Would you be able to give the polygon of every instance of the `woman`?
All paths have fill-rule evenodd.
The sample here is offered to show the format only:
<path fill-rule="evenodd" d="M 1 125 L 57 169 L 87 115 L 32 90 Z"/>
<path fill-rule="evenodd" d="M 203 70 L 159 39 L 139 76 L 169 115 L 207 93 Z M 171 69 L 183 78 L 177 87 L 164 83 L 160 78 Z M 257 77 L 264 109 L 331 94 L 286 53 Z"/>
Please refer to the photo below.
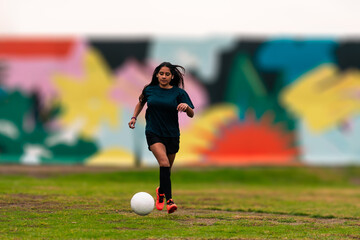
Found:
<path fill-rule="evenodd" d="M 137 117 L 147 102 L 147 108 L 145 117 L 146 121 L 146 129 L 145 133 L 149 149 L 153 153 L 159 164 L 160 168 L 160 185 L 156 190 L 156 206 L 158 210 L 162 210 L 164 206 L 164 196 L 166 199 L 168 213 L 172 213 L 178 209 L 172 198 L 171 181 L 170 177 L 171 169 L 175 159 L 176 154 L 179 149 L 179 139 L 180 133 L 178 119 L 178 112 L 185 112 L 191 119 L 194 115 L 194 107 L 186 91 L 182 89 L 184 86 L 183 74 L 180 70 L 186 71 L 182 66 L 172 64 L 168 62 L 164 62 L 154 69 L 151 83 L 145 86 L 140 96 L 129 125 L 130 128 L 135 128 Z"/>

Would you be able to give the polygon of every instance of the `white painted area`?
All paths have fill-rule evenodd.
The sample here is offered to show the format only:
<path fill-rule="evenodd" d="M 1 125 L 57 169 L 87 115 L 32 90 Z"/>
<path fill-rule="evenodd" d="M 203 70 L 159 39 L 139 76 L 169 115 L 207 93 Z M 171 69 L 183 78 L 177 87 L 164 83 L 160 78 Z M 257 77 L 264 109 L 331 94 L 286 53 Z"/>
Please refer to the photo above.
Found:
<path fill-rule="evenodd" d="M 19 136 L 20 134 L 18 129 L 16 125 L 13 123 L 9 121 L 4 119 L 0 119 L 0 134 L 1 134 L 5 136 L 14 140 L 16 140 Z"/>
<path fill-rule="evenodd" d="M 216 0 L 212 1 L 204 0 L 183 0 L 179 1 L 159 0 L 139 0 L 135 1 L 109 0 L 98 1 L 84 0 L 0 0 L 0 34 L 21 35 L 36 35 L 40 34 L 61 35 L 112 36 L 116 37 L 123 36 L 133 37 L 146 36 L 178 36 L 205 37 L 209 35 L 293 35 L 360 36 L 360 16 L 359 12 L 360 6 L 360 0 L 274 0 L 270 1 L 262 0 Z"/>
<path fill-rule="evenodd" d="M 56 145 L 59 144 L 64 144 L 69 146 L 73 146 L 77 144 L 80 133 L 86 122 L 86 119 L 82 118 L 78 118 L 69 126 L 65 127 L 63 132 L 60 132 L 50 136 L 45 140 L 46 145 L 51 147 Z"/>
<path fill-rule="evenodd" d="M 25 144 L 24 147 L 24 154 L 20 157 L 20 161 L 22 164 L 31 165 L 40 165 L 41 163 L 41 158 L 43 157 L 47 158 L 51 158 L 52 156 L 51 152 L 47 150 L 44 146 L 36 144 Z"/>

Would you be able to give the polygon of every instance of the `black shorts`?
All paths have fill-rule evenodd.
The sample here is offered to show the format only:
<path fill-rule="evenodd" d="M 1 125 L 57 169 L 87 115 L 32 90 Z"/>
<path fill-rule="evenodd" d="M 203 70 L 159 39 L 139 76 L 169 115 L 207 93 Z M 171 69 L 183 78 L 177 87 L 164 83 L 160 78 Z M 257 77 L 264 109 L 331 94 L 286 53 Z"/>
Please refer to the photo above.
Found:
<path fill-rule="evenodd" d="M 167 155 L 168 154 L 174 154 L 178 152 L 179 150 L 179 141 L 180 143 L 179 137 L 162 137 L 158 136 L 155 134 L 147 132 L 146 134 L 146 138 L 149 150 L 151 151 L 149 147 L 155 143 L 161 143 L 165 145 Z"/>

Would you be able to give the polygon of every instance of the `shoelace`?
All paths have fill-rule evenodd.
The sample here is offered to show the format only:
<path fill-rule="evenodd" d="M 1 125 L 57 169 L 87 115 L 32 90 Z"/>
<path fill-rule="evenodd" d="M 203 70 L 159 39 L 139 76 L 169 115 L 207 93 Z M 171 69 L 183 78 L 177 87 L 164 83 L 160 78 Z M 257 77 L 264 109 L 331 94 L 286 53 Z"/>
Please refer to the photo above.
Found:
<path fill-rule="evenodd" d="M 175 203 L 171 200 L 168 200 L 167 203 L 167 205 L 171 205 Z"/>

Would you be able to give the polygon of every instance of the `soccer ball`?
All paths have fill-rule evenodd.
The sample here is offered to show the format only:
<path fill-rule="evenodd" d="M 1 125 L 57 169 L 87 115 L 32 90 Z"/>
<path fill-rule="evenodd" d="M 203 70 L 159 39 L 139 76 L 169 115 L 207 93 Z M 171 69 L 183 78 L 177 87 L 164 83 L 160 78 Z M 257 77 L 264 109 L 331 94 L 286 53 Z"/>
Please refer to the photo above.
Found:
<path fill-rule="evenodd" d="M 130 203 L 131 205 L 132 210 L 137 214 L 143 216 L 149 214 L 154 209 L 154 205 L 155 205 L 153 197 L 149 194 L 145 192 L 137 192 L 132 198 Z"/>

